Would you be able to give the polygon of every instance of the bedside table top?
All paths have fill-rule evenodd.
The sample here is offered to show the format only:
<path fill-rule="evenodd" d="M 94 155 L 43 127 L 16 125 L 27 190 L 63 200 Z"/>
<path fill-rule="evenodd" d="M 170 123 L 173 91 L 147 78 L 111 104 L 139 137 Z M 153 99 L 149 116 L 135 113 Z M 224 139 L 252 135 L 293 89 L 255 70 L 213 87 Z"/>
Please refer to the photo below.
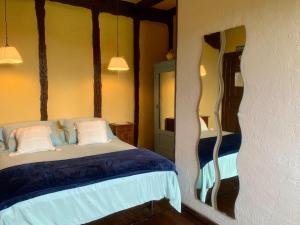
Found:
<path fill-rule="evenodd" d="M 119 123 L 112 123 L 109 125 L 116 126 L 122 126 L 133 125 L 133 123 L 129 122 L 122 122 L 124 123 L 121 122 Z"/>

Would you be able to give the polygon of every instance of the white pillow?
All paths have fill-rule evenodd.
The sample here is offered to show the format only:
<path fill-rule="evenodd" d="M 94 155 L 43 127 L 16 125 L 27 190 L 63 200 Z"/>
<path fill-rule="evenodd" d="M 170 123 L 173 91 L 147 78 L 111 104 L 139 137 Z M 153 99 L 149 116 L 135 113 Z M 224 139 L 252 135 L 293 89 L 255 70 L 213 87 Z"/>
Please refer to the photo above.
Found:
<path fill-rule="evenodd" d="M 17 152 L 15 153 L 20 154 L 29 153 L 42 151 L 55 150 L 55 148 L 52 143 L 51 140 L 50 136 L 51 130 L 49 126 L 41 125 L 36 125 L 38 126 L 34 126 L 23 128 L 19 128 L 17 129 L 15 134 L 18 145 L 17 146 Z"/>
<path fill-rule="evenodd" d="M 200 117 L 201 129 L 201 131 L 208 131 L 208 129 L 207 125 L 204 120 Z"/>
<path fill-rule="evenodd" d="M 104 120 L 94 120 L 92 121 L 86 121 L 76 122 L 75 125 L 77 129 L 78 141 L 78 145 L 84 145 L 100 143 L 106 143 L 109 141 L 107 133 L 106 125 L 106 121 Z"/>

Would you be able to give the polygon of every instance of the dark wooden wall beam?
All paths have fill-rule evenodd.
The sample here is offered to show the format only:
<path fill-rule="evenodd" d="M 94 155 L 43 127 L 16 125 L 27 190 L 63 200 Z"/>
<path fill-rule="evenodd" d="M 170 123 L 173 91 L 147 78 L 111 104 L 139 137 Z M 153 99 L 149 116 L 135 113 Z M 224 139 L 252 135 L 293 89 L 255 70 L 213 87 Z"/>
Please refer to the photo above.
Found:
<path fill-rule="evenodd" d="M 167 26 L 168 24 L 168 36 L 169 42 L 168 40 L 169 46 L 169 50 L 173 49 L 173 45 L 174 29 L 174 22 L 173 17 L 170 17 Z"/>
<path fill-rule="evenodd" d="M 101 117 L 102 113 L 102 92 L 101 71 L 101 58 L 100 39 L 100 35 L 99 16 L 100 12 L 97 8 L 91 10 L 92 14 L 92 34 L 93 50 L 93 54 L 94 74 L 94 116 L 97 117 Z"/>
<path fill-rule="evenodd" d="M 137 8 L 134 13 L 133 17 L 137 17 L 141 20 L 148 20 L 150 21 L 163 23 L 167 24 L 170 17 L 170 15 L 168 12 L 168 11 L 152 8 Z"/>
<path fill-rule="evenodd" d="M 83 1 L 85 0 L 77 0 L 79 1 L 75 0 L 48 0 L 51 2 L 56 2 L 60 3 L 74 6 L 81 7 L 85 8 L 90 9 L 92 8 L 90 4 L 91 1 L 89 0 Z"/>
<path fill-rule="evenodd" d="M 177 13 L 177 7 L 176 7 L 169 9 L 168 12 L 170 16 L 173 15 L 174 17 Z"/>
<path fill-rule="evenodd" d="M 135 104 L 134 117 L 134 144 L 136 147 L 138 143 L 139 131 L 139 101 L 140 81 L 140 19 L 136 18 L 135 17 L 133 22 L 134 26 L 134 100 Z"/>
<path fill-rule="evenodd" d="M 142 0 L 138 3 L 136 4 L 140 7 L 143 7 L 148 8 L 153 6 L 163 1 L 164 0 Z"/>
<path fill-rule="evenodd" d="M 48 101 L 48 79 L 47 58 L 46 52 L 45 33 L 45 0 L 35 0 L 35 7 L 37 22 L 38 31 L 39 51 L 39 66 L 40 88 L 41 89 L 40 96 L 40 112 L 41 120 L 48 120 L 48 113 L 47 109 Z"/>
<path fill-rule="evenodd" d="M 169 11 L 152 8 L 144 8 L 140 7 L 136 4 L 128 2 L 122 1 L 120 1 L 119 6 L 119 10 L 117 13 L 116 6 L 116 1 L 118 0 L 50 0 L 48 1 L 71 5 L 73 6 L 82 7 L 89 9 L 91 9 L 96 8 L 100 10 L 98 11 L 110 13 L 114 15 L 120 15 L 130 17 L 134 17 L 132 18 L 138 17 L 142 20 L 148 20 L 156 22 L 166 23 L 167 25 L 170 15 Z"/>

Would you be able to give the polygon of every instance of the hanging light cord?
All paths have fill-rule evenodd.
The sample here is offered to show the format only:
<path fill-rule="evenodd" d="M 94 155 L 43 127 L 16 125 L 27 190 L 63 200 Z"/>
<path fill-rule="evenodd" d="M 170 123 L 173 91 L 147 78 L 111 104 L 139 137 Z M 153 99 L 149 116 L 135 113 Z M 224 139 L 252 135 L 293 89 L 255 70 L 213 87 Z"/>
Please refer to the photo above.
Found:
<path fill-rule="evenodd" d="M 117 8 L 116 11 L 117 9 L 116 15 L 117 13 L 117 57 L 119 57 L 119 4 L 120 0 L 117 0 Z"/>
<path fill-rule="evenodd" d="M 8 30 L 7 26 L 8 28 L 7 23 L 7 2 L 8 1 L 4 0 L 4 10 L 5 24 L 5 46 L 8 47 L 8 37 L 7 32 L 8 34 Z"/>

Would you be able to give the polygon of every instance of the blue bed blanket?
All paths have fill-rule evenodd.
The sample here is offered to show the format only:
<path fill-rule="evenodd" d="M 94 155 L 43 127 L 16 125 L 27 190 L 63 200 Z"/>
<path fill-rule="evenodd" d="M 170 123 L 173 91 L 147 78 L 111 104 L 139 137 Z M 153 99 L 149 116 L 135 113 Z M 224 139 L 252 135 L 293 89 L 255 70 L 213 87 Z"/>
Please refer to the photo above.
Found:
<path fill-rule="evenodd" d="M 133 149 L 124 151 L 116 152 L 65 160 L 42 162 L 20 165 L 4 169 L 0 171 L 0 210 L 5 209 L 19 202 L 50 193 L 83 186 L 107 180 L 141 174 L 150 172 L 167 171 L 176 171 L 174 163 L 163 157 L 151 151 L 143 149 Z"/>
<path fill-rule="evenodd" d="M 200 168 L 202 169 L 207 163 L 213 160 L 213 150 L 216 143 L 217 137 L 212 137 L 208 138 L 200 139 L 198 147 L 198 156 L 200 164 Z M 230 134 L 222 137 L 222 141 L 219 152 L 219 157 L 221 157 L 227 155 L 236 153 L 239 151 L 241 144 L 241 134 Z"/>

